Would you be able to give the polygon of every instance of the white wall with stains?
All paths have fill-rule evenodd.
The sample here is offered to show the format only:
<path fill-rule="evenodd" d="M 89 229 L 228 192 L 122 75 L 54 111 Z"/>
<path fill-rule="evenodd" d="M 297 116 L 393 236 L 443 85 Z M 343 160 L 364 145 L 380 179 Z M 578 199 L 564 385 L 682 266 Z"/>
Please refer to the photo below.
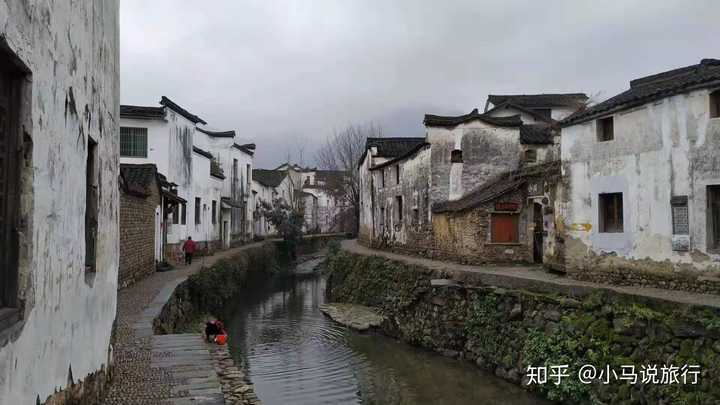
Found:
<path fill-rule="evenodd" d="M 30 70 L 23 83 L 24 91 L 20 109 L 24 110 L 20 137 L 24 140 L 21 197 L 19 292 L 22 320 L 9 329 L 0 331 L 0 403 L 23 404 L 44 401 L 57 390 L 65 389 L 70 381 L 78 382 L 107 366 L 110 340 L 116 309 L 118 258 L 119 47 L 118 2 L 113 0 L 64 2 L 27 1 L 0 1 L 0 37 L 7 41 L 7 46 Z M 97 141 L 97 181 L 99 224 L 96 273 L 85 273 L 85 178 L 88 136 Z"/>
<path fill-rule="evenodd" d="M 676 263 L 691 263 L 698 268 L 706 268 L 720 261 L 720 255 L 708 252 L 706 234 L 707 228 L 707 186 L 720 183 L 720 119 L 709 119 L 708 89 L 677 95 L 614 114 L 614 140 L 599 142 L 596 135 L 597 120 L 562 128 L 561 151 L 568 197 L 561 209 L 561 219 L 570 238 L 581 241 L 583 245 L 597 253 L 611 252 L 630 259 L 669 260 Z M 624 230 L 619 233 L 599 233 L 598 194 L 609 192 L 623 192 Z M 688 196 L 690 231 L 690 251 L 673 251 L 673 238 L 671 200 L 672 196 Z"/>

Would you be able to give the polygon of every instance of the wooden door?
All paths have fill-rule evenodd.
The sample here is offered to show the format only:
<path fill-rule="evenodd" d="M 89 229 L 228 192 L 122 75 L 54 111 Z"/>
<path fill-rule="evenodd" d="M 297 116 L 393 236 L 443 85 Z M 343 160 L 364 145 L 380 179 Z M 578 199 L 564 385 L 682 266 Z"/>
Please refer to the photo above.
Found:
<path fill-rule="evenodd" d="M 19 194 L 17 188 L 18 155 L 16 137 L 14 131 L 16 124 L 14 115 L 16 106 L 12 102 L 14 94 L 15 80 L 10 74 L 2 71 L 0 65 L 0 308 L 15 306 L 15 289 L 17 273 L 17 234 L 16 230 L 18 210 L 18 198 Z"/>

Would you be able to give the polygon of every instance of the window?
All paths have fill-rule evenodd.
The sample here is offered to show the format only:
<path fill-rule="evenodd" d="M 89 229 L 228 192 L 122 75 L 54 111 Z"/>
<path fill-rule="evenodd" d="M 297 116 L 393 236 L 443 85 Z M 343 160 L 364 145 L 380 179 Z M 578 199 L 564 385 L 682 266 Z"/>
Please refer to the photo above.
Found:
<path fill-rule="evenodd" d="M 524 161 L 527 162 L 536 162 L 537 158 L 537 151 L 534 149 L 526 149 L 524 153 Z"/>
<path fill-rule="evenodd" d="M 403 220 L 403 201 L 402 196 L 396 196 L 396 224 L 400 224 Z"/>
<path fill-rule="evenodd" d="M 609 193 L 607 194 L 599 194 L 598 198 L 599 212 L 599 232 L 604 233 L 623 233 L 623 193 Z"/>
<path fill-rule="evenodd" d="M 597 141 L 602 142 L 610 141 L 614 139 L 614 125 L 613 116 L 597 120 Z"/>
<path fill-rule="evenodd" d="M 395 166 L 395 170 L 396 184 L 399 185 L 400 183 L 400 169 L 399 165 L 397 165 Z"/>
<path fill-rule="evenodd" d="M 1 308 L 16 307 L 17 293 L 18 259 L 18 234 L 16 228 L 20 217 L 19 206 L 20 171 L 21 163 L 17 152 L 20 114 L 19 110 L 20 102 L 20 78 L 16 75 L 17 71 L 7 63 L 0 63 L 0 314 L 4 315 Z M 0 316 L 0 329 L 15 322 Z M 7 55 L 1 51 L 2 62 L 10 61 L 14 56 Z"/>
<path fill-rule="evenodd" d="M 97 143 L 91 138 L 88 139 L 86 170 L 86 195 L 85 218 L 85 240 L 86 244 L 85 253 L 85 263 L 86 271 L 94 272 L 96 267 L 96 246 L 98 226 L 98 210 L 97 177 Z"/>
<path fill-rule="evenodd" d="M 710 94 L 710 118 L 720 118 L 720 90 L 717 90 L 711 93 Z"/>
<path fill-rule="evenodd" d="M 540 109 L 536 109 L 532 110 L 532 111 L 546 119 L 551 119 L 551 109 L 549 108 L 538 108 Z"/>
<path fill-rule="evenodd" d="M 688 196 L 676 196 L 671 198 L 672 217 L 673 225 L 673 235 L 689 235 L 689 223 L 688 200 Z"/>
<path fill-rule="evenodd" d="M 173 215 L 173 224 L 179 224 L 179 215 L 180 211 L 179 204 L 177 204 L 173 206 L 172 217 Z"/>
<path fill-rule="evenodd" d="M 451 163 L 463 163 L 463 161 L 462 150 L 456 149 L 451 152 Z"/>
<path fill-rule="evenodd" d="M 201 224 L 201 198 L 197 197 L 195 199 L 195 217 L 194 215 L 195 223 L 196 225 Z"/>
<path fill-rule="evenodd" d="M 379 220 L 380 232 L 384 232 L 385 220 L 385 209 L 383 206 L 380 211 L 380 218 Z"/>
<path fill-rule="evenodd" d="M 251 166 L 252 165 L 248 164 L 246 166 L 246 177 L 248 186 L 252 185 L 251 184 Z M 250 188 L 249 186 L 248 189 Z"/>
<path fill-rule="evenodd" d="M 132 157 L 147 158 L 147 128 L 127 127 L 120 127 L 120 157 Z"/>
<path fill-rule="evenodd" d="M 720 185 L 707 186 L 708 216 L 708 249 L 716 252 L 720 250 Z"/>
<path fill-rule="evenodd" d="M 181 223 L 182 225 L 186 225 L 186 203 L 182 203 L 181 208 Z"/>
<path fill-rule="evenodd" d="M 413 211 L 413 223 L 417 225 L 421 224 L 420 223 L 420 212 L 418 208 L 414 208 Z"/>
<path fill-rule="evenodd" d="M 381 176 L 381 188 L 384 188 L 385 186 L 385 170 L 384 168 L 380 170 Z"/>
<path fill-rule="evenodd" d="M 214 200 L 212 202 L 212 223 L 213 225 L 217 224 L 217 202 L 218 201 Z"/>
<path fill-rule="evenodd" d="M 491 216 L 491 243 L 518 243 L 519 239 L 518 237 L 519 233 L 518 231 L 519 215 L 514 213 L 493 213 Z"/>

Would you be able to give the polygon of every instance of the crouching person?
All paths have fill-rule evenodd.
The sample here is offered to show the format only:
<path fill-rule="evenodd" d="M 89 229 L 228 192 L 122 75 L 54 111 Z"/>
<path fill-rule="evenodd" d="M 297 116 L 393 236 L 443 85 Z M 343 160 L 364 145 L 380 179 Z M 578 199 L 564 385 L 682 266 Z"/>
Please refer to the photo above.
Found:
<path fill-rule="evenodd" d="M 217 343 L 221 345 L 225 344 L 227 339 L 227 333 L 222 322 L 218 320 L 206 322 L 205 333 L 205 338 L 208 343 L 212 342 Z"/>

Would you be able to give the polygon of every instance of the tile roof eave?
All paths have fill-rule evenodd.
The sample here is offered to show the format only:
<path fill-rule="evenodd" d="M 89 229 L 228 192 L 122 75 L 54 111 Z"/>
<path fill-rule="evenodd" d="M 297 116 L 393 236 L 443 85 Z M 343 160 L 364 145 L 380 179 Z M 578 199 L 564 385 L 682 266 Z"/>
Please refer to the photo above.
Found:
<path fill-rule="evenodd" d="M 604 104 L 610 102 L 612 98 L 596 105 L 586 110 L 580 111 L 566 118 L 559 122 L 561 128 L 582 124 L 600 117 L 612 114 L 640 106 L 657 100 L 705 88 L 720 86 L 720 79 L 709 81 L 675 89 L 670 89 L 653 94 L 613 106 L 606 108 L 597 108 Z M 632 89 L 629 89 L 615 96 L 617 97 Z"/>

